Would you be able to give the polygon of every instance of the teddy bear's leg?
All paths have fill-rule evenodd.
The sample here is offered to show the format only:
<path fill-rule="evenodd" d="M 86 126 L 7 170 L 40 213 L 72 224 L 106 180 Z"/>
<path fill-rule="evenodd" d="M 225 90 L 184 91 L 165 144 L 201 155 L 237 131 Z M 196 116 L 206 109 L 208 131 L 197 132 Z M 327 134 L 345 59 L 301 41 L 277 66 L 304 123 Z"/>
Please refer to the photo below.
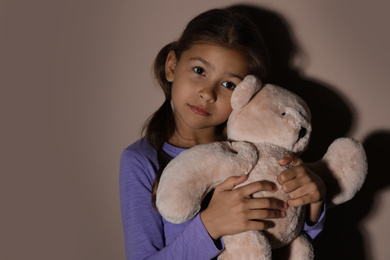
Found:
<path fill-rule="evenodd" d="M 218 258 L 218 260 L 272 260 L 271 251 L 271 247 L 268 240 L 262 232 L 258 231 L 249 231 L 229 236 L 224 236 L 223 239 L 225 246 L 225 248 Z"/>
<path fill-rule="evenodd" d="M 279 260 L 310 260 L 314 259 L 314 253 L 312 245 L 308 239 L 303 235 L 300 235 L 295 239 L 288 245 L 273 251 L 274 258 L 272 259 Z"/>

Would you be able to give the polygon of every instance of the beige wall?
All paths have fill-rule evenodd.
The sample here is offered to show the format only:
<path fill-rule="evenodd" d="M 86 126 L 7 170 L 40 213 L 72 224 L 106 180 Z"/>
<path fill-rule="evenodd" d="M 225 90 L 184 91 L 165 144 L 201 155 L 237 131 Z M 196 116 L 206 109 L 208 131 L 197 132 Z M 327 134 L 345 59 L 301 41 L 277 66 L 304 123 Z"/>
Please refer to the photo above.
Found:
<path fill-rule="evenodd" d="M 150 69 L 155 55 L 162 46 L 176 38 L 190 18 L 207 9 L 235 3 L 234 1 L 184 1 L 178 0 L 156 1 L 145 0 L 133 1 L 41 1 L 0 0 L 0 23 L 1 149 L 1 210 L 0 259 L 124 259 L 124 244 L 122 235 L 118 189 L 119 156 L 122 150 L 139 137 L 139 130 L 143 122 L 162 103 L 162 94 L 153 82 Z M 323 86 L 338 94 L 350 106 L 355 124 L 348 133 L 366 144 L 371 165 L 369 182 L 358 199 L 328 216 L 333 227 L 328 229 L 320 242 L 333 250 L 338 247 L 333 241 L 342 238 L 342 249 L 358 252 L 363 259 L 390 259 L 390 250 L 388 244 L 390 229 L 388 218 L 390 211 L 389 171 L 385 164 L 389 157 L 388 149 L 390 132 L 389 102 L 390 92 L 389 80 L 390 40 L 387 26 L 390 21 L 387 12 L 390 6 L 382 1 L 269 1 L 253 1 L 256 6 L 269 8 L 276 17 L 283 18 L 294 42 L 300 47 L 301 53 L 294 61 L 294 70 L 301 80 Z M 317 250 L 324 252 L 324 245 Z"/>

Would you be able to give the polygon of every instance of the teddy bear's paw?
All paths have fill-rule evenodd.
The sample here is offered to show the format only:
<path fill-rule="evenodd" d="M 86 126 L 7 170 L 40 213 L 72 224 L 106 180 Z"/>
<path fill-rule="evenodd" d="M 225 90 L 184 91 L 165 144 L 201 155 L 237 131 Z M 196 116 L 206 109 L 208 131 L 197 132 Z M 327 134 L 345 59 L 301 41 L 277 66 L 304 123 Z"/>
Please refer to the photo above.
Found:
<path fill-rule="evenodd" d="M 338 138 L 329 147 L 327 152 L 323 158 L 332 175 L 328 178 L 327 195 L 331 202 L 329 206 L 343 203 L 351 199 L 361 188 L 365 180 L 367 172 L 367 158 L 362 144 L 351 138 Z M 334 182 L 334 185 L 330 184 Z M 329 179 L 334 178 L 330 181 Z M 327 177 L 325 177 L 326 182 Z"/>
<path fill-rule="evenodd" d="M 196 205 L 192 205 L 194 206 L 190 210 L 188 206 L 183 204 L 178 204 L 183 207 L 180 207 L 172 206 L 172 202 L 168 202 L 171 204 L 169 205 L 166 203 L 160 201 L 156 203 L 159 212 L 162 217 L 169 222 L 175 224 L 180 224 L 185 222 L 190 219 L 191 219 L 199 212 L 200 208 L 200 206 Z"/>

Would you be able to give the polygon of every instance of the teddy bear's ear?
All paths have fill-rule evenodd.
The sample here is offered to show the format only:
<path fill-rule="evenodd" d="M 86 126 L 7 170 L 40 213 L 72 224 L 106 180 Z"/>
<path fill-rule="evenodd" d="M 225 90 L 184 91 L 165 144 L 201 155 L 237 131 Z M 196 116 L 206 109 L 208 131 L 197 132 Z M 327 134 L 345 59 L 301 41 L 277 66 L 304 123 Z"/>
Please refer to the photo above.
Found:
<path fill-rule="evenodd" d="M 243 81 L 242 81 L 238 84 L 233 92 L 231 99 L 231 106 L 233 110 L 238 110 L 246 106 L 251 99 L 261 88 L 262 83 L 261 82 L 258 78 L 252 75 L 249 75 L 245 77 Z"/>

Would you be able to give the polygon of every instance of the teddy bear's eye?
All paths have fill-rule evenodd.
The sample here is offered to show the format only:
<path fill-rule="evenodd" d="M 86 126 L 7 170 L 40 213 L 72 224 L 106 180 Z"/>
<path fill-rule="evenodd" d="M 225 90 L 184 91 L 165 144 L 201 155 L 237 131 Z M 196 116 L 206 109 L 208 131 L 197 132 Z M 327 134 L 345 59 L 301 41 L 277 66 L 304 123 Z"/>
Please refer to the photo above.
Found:
<path fill-rule="evenodd" d="M 286 115 L 286 112 L 282 112 L 281 115 L 284 116 Z"/>

